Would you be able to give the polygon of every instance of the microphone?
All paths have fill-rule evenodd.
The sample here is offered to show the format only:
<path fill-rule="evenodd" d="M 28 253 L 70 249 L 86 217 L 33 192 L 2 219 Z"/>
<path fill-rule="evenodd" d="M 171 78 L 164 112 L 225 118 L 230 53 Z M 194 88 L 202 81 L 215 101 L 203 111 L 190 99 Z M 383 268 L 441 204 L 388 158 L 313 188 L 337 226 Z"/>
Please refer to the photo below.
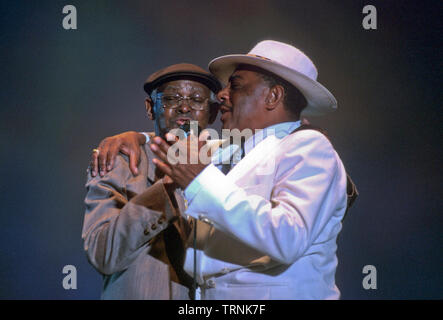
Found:
<path fill-rule="evenodd" d="M 185 122 L 184 124 L 180 125 L 180 127 L 179 128 L 184 131 L 185 135 L 184 137 L 187 138 L 191 134 L 195 135 L 197 138 L 202 130 L 200 126 L 197 126 L 197 132 L 194 132 L 191 128 L 190 122 Z"/>
<path fill-rule="evenodd" d="M 192 285 L 190 289 L 190 296 L 191 300 L 195 300 L 196 298 L 196 291 L 198 287 L 197 280 L 197 263 L 196 259 L 197 253 L 196 243 L 197 235 L 197 222 L 195 221 L 193 225 L 193 247 L 194 259 L 193 264 L 194 262 L 193 269 L 193 278 Z M 184 124 L 180 125 L 180 129 L 184 131 L 184 138 L 186 139 L 191 134 L 196 135 L 194 136 L 198 137 L 200 132 L 202 131 L 200 126 L 197 127 L 197 133 L 192 130 L 189 122 L 185 122 Z"/>

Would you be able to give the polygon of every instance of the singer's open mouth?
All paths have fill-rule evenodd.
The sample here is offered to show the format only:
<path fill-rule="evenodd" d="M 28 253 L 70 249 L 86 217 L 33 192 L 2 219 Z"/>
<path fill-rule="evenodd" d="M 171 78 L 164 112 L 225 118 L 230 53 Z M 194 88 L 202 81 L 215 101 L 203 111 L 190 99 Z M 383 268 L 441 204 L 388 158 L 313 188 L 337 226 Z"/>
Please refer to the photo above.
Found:
<path fill-rule="evenodd" d="M 187 118 L 179 118 L 175 121 L 178 125 L 179 126 L 180 126 L 186 123 L 191 123 L 189 122 L 193 119 Z"/>

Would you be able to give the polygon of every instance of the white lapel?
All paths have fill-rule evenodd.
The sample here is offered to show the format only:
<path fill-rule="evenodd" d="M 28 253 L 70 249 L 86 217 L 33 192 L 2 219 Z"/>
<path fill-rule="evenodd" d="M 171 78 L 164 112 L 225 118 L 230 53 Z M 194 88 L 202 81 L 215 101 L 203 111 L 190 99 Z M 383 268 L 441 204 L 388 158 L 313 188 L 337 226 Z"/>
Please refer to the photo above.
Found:
<path fill-rule="evenodd" d="M 256 175 L 262 175 L 273 174 L 275 167 L 275 158 L 276 154 L 274 150 L 276 145 L 280 140 L 273 135 L 267 137 L 259 143 L 249 152 L 245 156 L 228 174 L 236 183 L 244 178 Z"/>

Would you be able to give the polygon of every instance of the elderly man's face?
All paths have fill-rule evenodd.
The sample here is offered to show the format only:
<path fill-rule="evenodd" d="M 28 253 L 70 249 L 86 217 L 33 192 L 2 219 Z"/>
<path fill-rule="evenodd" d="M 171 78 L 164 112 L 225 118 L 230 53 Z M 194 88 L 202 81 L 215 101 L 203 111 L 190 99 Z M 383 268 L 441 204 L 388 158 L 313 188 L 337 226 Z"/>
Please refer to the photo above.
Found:
<path fill-rule="evenodd" d="M 151 101 L 147 99 L 146 107 L 149 117 L 156 121 L 159 126 L 161 131 L 165 133 L 172 129 L 177 128 L 187 122 L 194 121 L 198 121 L 198 125 L 203 129 L 207 127 L 209 123 L 211 123 L 215 117 L 211 117 L 210 106 L 209 102 L 210 96 L 210 91 L 208 87 L 198 82 L 190 80 L 175 80 L 164 84 L 157 90 L 163 93 L 162 104 L 163 109 L 160 118 L 155 118 L 152 108 L 153 108 Z M 188 99 L 177 100 L 177 98 L 190 98 Z"/>
<path fill-rule="evenodd" d="M 246 70 L 236 70 L 230 77 L 228 85 L 218 93 L 218 98 L 222 102 L 220 110 L 222 114 L 221 119 L 223 125 L 223 129 L 237 129 L 242 130 L 246 128 L 255 129 L 261 129 L 260 125 L 265 115 L 262 108 L 269 88 L 263 80 L 260 75 L 255 72 Z"/>

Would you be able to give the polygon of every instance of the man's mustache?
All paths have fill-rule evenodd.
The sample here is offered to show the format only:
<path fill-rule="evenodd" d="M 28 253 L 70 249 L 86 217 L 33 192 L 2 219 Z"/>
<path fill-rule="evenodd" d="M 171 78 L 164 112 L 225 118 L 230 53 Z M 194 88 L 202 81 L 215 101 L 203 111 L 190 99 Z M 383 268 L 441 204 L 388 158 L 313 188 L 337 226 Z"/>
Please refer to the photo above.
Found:
<path fill-rule="evenodd" d="M 222 113 L 229 111 L 232 111 L 232 106 L 227 105 L 225 102 L 221 102 L 223 103 L 220 103 L 220 107 L 219 108 L 221 109 L 219 109 L 221 112 Z"/>

